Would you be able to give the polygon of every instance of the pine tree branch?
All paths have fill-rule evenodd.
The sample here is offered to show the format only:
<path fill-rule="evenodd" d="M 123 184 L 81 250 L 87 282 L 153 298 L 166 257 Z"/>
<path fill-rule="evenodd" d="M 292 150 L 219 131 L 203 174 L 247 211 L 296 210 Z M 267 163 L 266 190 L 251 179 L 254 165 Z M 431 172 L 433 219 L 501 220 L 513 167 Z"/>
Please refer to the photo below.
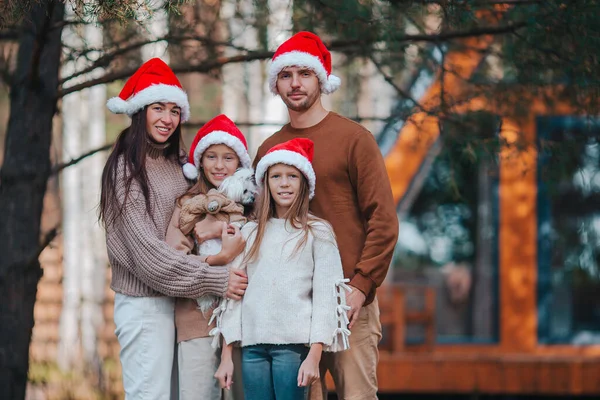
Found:
<path fill-rule="evenodd" d="M 524 21 L 499 27 L 488 27 L 456 32 L 448 32 L 432 35 L 428 34 L 400 35 L 391 39 L 397 42 L 417 42 L 422 41 L 438 43 L 447 40 L 486 35 L 499 35 L 513 32 L 527 25 Z M 269 59 L 273 56 L 273 51 L 251 51 L 244 54 L 227 57 L 221 57 L 198 64 L 186 66 L 172 66 L 174 73 L 207 73 L 229 64 Z M 130 68 L 106 74 L 101 77 L 77 84 L 59 91 L 59 97 L 90 87 L 100 84 L 105 84 L 131 76 L 138 68 Z M 326 43 L 332 51 L 350 52 L 366 45 L 372 45 L 374 41 L 350 40 L 333 40 Z M 78 72 L 72 76 L 64 78 L 62 83 L 82 74 Z M 85 70 L 88 72 L 102 65 L 98 64 Z M 100 61 L 105 64 L 111 59 L 107 58 Z M 142 41 L 131 46 L 140 47 Z M 119 51 L 117 55 L 121 55 L 124 51 Z M 151 40 L 142 44 L 152 43 Z M 159 40 L 169 40 L 168 37 Z"/>
<path fill-rule="evenodd" d="M 222 57 L 196 65 L 180 66 L 171 66 L 174 73 L 207 73 L 213 70 L 218 69 L 227 64 L 237 63 L 268 59 L 272 57 L 273 52 L 267 51 L 253 52 L 243 55 L 239 55 L 228 57 Z M 59 91 L 58 96 L 61 97 L 74 92 L 100 84 L 106 84 L 120 79 L 124 79 L 132 75 L 138 69 L 137 68 L 125 69 L 107 74 L 101 77 L 84 82 Z"/>
<path fill-rule="evenodd" d="M 136 50 L 146 45 L 162 42 L 166 42 L 170 44 L 179 44 L 188 41 L 200 42 L 207 46 L 211 46 L 215 47 L 220 46 L 226 47 L 243 52 L 249 52 L 250 50 L 246 48 L 234 45 L 228 42 L 215 41 L 208 37 L 195 35 L 185 35 L 179 36 L 169 35 L 164 37 L 153 39 L 139 40 L 124 46 L 119 43 L 115 44 L 116 50 L 103 54 L 95 60 L 89 66 L 70 75 L 60 80 L 60 86 L 67 82 L 75 78 L 86 74 L 93 71 L 98 68 L 107 68 L 113 60 L 120 56 L 126 55 L 128 52 Z M 72 58 L 82 57 L 94 52 L 102 53 L 106 50 L 93 48 L 89 48 L 78 54 L 72 55 Z"/>

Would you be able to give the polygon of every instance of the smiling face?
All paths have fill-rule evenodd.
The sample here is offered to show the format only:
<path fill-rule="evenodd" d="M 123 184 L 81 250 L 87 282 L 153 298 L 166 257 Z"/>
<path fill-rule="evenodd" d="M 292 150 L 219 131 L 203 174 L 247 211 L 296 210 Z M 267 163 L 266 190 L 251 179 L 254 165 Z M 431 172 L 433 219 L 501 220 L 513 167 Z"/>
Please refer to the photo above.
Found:
<path fill-rule="evenodd" d="M 274 200 L 276 213 L 278 218 L 282 218 L 290 208 L 299 194 L 302 180 L 304 178 L 301 172 L 295 167 L 280 163 L 270 167 L 267 173 L 268 175 L 268 184 L 272 199 Z"/>
<path fill-rule="evenodd" d="M 321 94 L 319 81 L 317 76 L 313 70 L 307 68 L 291 66 L 285 68 L 278 74 L 277 78 L 276 87 L 279 95 L 288 108 L 294 111 L 299 112 L 307 111 L 316 104 L 319 99 Z"/>
<path fill-rule="evenodd" d="M 202 155 L 200 164 L 206 178 L 214 187 L 218 188 L 221 183 L 225 178 L 234 174 L 236 170 L 240 165 L 240 161 L 238 156 L 233 149 L 223 144 L 215 144 L 208 147 Z"/>
<path fill-rule="evenodd" d="M 148 134 L 152 140 L 158 143 L 165 143 L 171 136 L 180 123 L 181 108 L 174 103 L 163 103 L 159 102 L 148 105 L 146 112 L 146 129 Z"/>

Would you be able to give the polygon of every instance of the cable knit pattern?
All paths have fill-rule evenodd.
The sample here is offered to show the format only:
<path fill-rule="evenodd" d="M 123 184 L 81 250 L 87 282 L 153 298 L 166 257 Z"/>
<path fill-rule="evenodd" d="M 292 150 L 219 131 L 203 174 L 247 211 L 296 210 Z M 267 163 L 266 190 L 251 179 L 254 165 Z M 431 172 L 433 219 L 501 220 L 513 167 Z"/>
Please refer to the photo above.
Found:
<path fill-rule="evenodd" d="M 146 158 L 146 163 L 149 185 L 149 197 L 152 202 L 154 219 L 150 218 L 146 210 L 145 200 L 140 188 L 135 181 L 131 184 L 130 193 L 123 214 L 107 227 L 106 239 L 109 261 L 112 267 L 112 277 L 111 288 L 116 292 L 131 296 L 142 297 L 164 296 L 194 298 L 209 294 L 224 296 L 227 286 L 229 274 L 227 268 L 207 266 L 199 256 L 189 256 L 168 246 L 165 240 L 166 231 L 175 207 L 175 200 L 188 189 L 188 184 L 181 172 L 181 167 L 176 160 L 169 160 L 162 156 Z M 123 178 L 124 163 L 120 162 L 118 167 L 116 193 L 118 199 L 121 203 L 125 197 L 125 182 Z"/>
<path fill-rule="evenodd" d="M 216 337 L 221 333 L 228 344 L 240 340 L 242 346 L 261 344 L 303 344 L 324 343 L 324 351 L 338 351 L 348 348 L 345 291 L 340 285 L 344 283 L 343 273 L 340 256 L 331 228 L 323 222 L 311 222 L 312 230 L 305 246 L 295 253 L 296 246 L 303 236 L 302 231 L 292 227 L 282 219 L 271 219 L 268 223 L 257 260 L 247 265 L 249 284 L 242 301 L 224 300 L 218 308 L 213 311 L 218 324 L 211 334 Z M 250 222 L 243 227 L 242 232 L 247 241 L 246 249 L 250 248 L 254 240 L 256 223 Z M 232 267 L 241 267 L 242 254 L 234 260 Z"/>

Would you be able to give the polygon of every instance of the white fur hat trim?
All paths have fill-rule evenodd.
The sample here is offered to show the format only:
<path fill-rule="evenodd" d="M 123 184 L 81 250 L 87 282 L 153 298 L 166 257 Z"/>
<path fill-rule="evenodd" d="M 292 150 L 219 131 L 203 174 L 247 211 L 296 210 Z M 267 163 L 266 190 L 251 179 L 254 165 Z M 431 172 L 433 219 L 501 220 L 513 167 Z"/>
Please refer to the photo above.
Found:
<path fill-rule="evenodd" d="M 181 88 L 172 85 L 156 84 L 148 87 L 140 91 L 131 97 L 126 101 L 117 96 L 112 98 L 107 101 L 107 106 L 110 111 L 114 113 L 124 113 L 131 116 L 148 105 L 159 102 L 174 103 L 180 107 L 181 111 L 181 123 L 190 119 L 190 108 L 187 95 Z"/>
<path fill-rule="evenodd" d="M 217 144 L 223 144 L 233 149 L 238 156 L 243 167 L 250 167 L 251 161 L 245 146 L 242 142 L 230 133 L 223 131 L 213 131 L 207 135 L 198 142 L 194 151 L 194 164 L 199 168 L 202 154 L 211 146 Z"/>
<path fill-rule="evenodd" d="M 309 199 L 313 199 L 315 192 L 316 180 L 316 176 L 311 164 L 307 158 L 296 152 L 287 150 L 276 150 L 265 155 L 259 162 L 256 167 L 255 174 L 255 178 L 258 185 L 262 186 L 265 173 L 270 166 L 280 163 L 296 167 L 304 174 L 308 181 L 309 187 Z"/>
<path fill-rule="evenodd" d="M 315 72 L 319 80 L 321 87 L 321 92 L 325 94 L 330 94 L 337 90 L 341 84 L 340 78 L 332 74 L 328 77 L 325 68 L 318 57 L 305 52 L 295 51 L 282 54 L 272 61 L 270 65 L 268 74 L 270 91 L 274 94 L 278 94 L 276 87 L 277 76 L 284 68 L 292 66 L 309 68 Z"/>

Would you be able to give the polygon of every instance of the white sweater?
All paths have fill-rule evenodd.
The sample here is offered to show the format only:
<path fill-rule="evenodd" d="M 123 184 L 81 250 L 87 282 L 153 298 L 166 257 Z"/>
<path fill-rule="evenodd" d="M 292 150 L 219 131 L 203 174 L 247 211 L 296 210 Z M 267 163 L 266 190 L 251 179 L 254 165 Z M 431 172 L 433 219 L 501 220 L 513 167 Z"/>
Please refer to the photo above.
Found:
<path fill-rule="evenodd" d="M 310 223 L 312 228 L 305 245 L 295 252 L 296 247 L 303 236 L 302 230 L 294 228 L 283 219 L 273 219 L 268 222 L 257 259 L 246 266 L 249 283 L 242 301 L 224 300 L 215 311 L 217 326 L 212 333 L 216 338 L 221 332 L 227 344 L 241 340 L 241 346 L 260 344 L 303 344 L 324 343 L 324 351 L 339 351 L 348 348 L 347 309 L 344 291 L 350 291 L 344 280 L 340 256 L 332 229 L 329 225 L 319 221 Z M 242 229 L 248 252 L 256 236 L 256 222 L 249 222 Z M 240 267 L 245 254 L 245 251 L 233 261 L 233 267 Z"/>

